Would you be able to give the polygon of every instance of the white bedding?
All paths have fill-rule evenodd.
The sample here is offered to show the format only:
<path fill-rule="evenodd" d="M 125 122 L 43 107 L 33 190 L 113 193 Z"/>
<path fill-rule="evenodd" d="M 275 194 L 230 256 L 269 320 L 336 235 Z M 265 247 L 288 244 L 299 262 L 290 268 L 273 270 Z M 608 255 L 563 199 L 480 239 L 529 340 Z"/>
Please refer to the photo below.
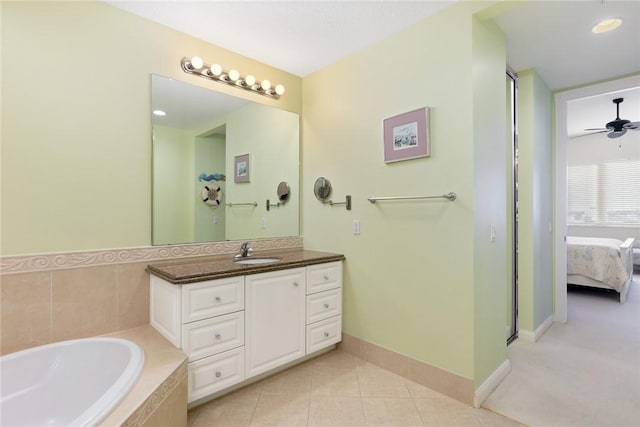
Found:
<path fill-rule="evenodd" d="M 620 292 L 629 279 L 628 269 L 621 253 L 620 246 L 624 242 L 614 239 L 580 237 L 567 237 L 567 275 L 575 274 L 584 276 L 601 282 Z"/>

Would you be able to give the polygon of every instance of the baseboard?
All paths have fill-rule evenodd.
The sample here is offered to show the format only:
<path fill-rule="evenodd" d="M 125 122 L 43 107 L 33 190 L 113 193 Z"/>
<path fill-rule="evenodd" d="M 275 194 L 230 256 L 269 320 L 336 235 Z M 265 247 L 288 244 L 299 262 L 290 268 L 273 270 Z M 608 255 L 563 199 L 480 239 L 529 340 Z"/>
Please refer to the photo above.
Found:
<path fill-rule="evenodd" d="M 436 366 L 417 360 L 374 343 L 363 340 L 343 332 L 342 340 L 339 346 L 342 350 L 371 363 L 375 364 L 396 374 L 471 406 L 474 401 L 474 387 L 473 380 L 459 375 Z"/>
<path fill-rule="evenodd" d="M 518 338 L 522 339 L 525 341 L 533 343 L 537 342 L 540 338 L 552 325 L 554 321 L 553 315 L 550 315 L 534 332 L 523 330 L 522 329 L 518 331 Z"/>
<path fill-rule="evenodd" d="M 477 408 L 481 407 L 482 404 L 495 389 L 506 377 L 510 373 L 511 369 L 510 361 L 507 359 L 486 379 L 474 393 L 473 407 Z"/>

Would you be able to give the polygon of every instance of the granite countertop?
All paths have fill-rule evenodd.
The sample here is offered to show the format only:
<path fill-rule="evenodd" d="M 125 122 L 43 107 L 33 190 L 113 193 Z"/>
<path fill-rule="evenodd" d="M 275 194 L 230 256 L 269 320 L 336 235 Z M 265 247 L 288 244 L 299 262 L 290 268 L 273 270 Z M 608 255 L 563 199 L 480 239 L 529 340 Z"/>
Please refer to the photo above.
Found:
<path fill-rule="evenodd" d="M 174 284 L 185 284 L 208 280 L 275 271 L 334 261 L 340 261 L 345 259 L 344 255 L 326 252 L 297 249 L 291 250 L 281 250 L 259 251 L 254 252 L 247 258 L 279 258 L 280 261 L 272 263 L 247 265 L 235 263 L 234 254 L 219 255 L 189 260 L 182 260 L 147 265 L 148 272 Z"/>

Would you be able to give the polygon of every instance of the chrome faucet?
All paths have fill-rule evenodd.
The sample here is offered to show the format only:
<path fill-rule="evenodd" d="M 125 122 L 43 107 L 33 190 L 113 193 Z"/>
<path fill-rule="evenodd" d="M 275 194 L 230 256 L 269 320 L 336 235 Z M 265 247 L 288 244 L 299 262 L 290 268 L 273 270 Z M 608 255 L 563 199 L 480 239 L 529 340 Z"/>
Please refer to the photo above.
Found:
<path fill-rule="evenodd" d="M 235 255 L 235 258 L 244 258 L 249 256 L 253 250 L 250 246 L 250 242 L 247 241 L 242 243 L 239 250 L 239 253 Z"/>

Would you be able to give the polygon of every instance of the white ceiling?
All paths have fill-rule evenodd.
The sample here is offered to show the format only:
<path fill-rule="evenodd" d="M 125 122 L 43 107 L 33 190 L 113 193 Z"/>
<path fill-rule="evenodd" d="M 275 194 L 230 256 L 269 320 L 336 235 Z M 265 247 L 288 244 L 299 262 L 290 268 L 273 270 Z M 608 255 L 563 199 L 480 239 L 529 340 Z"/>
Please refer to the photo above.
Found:
<path fill-rule="evenodd" d="M 259 1 L 196 1 L 174 0 L 163 1 L 121 0 L 106 0 L 109 4 L 302 77 L 405 28 L 453 4 L 455 0 L 441 1 L 368 0 L 352 1 L 336 1 L 310 0 L 284 1 L 265 0 Z M 494 20 L 506 35 L 508 64 L 516 73 L 534 67 L 552 91 L 640 72 L 640 1 L 597 0 L 541 1 L 519 1 Z M 614 96 L 605 95 L 603 99 L 592 99 L 587 102 L 575 104 L 573 117 L 582 117 L 585 122 L 569 123 L 572 131 L 601 126 L 615 117 L 615 110 L 611 100 Z M 591 27 L 603 18 L 622 17 L 624 25 L 612 32 L 596 35 L 591 32 Z M 637 97 L 629 97 L 621 106 L 621 116 L 632 121 L 640 121 L 640 102 Z"/>
<path fill-rule="evenodd" d="M 537 72 L 552 90 L 562 89 L 633 73 L 640 72 L 640 1 L 624 1 L 583 0 L 579 1 L 529 1 L 493 19 L 506 35 L 508 64 L 517 72 L 535 67 Z M 623 24 L 615 30 L 607 33 L 593 34 L 590 29 L 597 23 L 607 18 L 623 18 Z"/>
<path fill-rule="evenodd" d="M 453 3 L 454 0 L 438 1 L 371 0 L 359 1 L 324 1 L 312 0 L 278 1 L 268 0 L 200 1 L 171 0 L 167 1 L 106 0 L 107 3 L 219 46 L 302 77 L 389 36 Z"/>

